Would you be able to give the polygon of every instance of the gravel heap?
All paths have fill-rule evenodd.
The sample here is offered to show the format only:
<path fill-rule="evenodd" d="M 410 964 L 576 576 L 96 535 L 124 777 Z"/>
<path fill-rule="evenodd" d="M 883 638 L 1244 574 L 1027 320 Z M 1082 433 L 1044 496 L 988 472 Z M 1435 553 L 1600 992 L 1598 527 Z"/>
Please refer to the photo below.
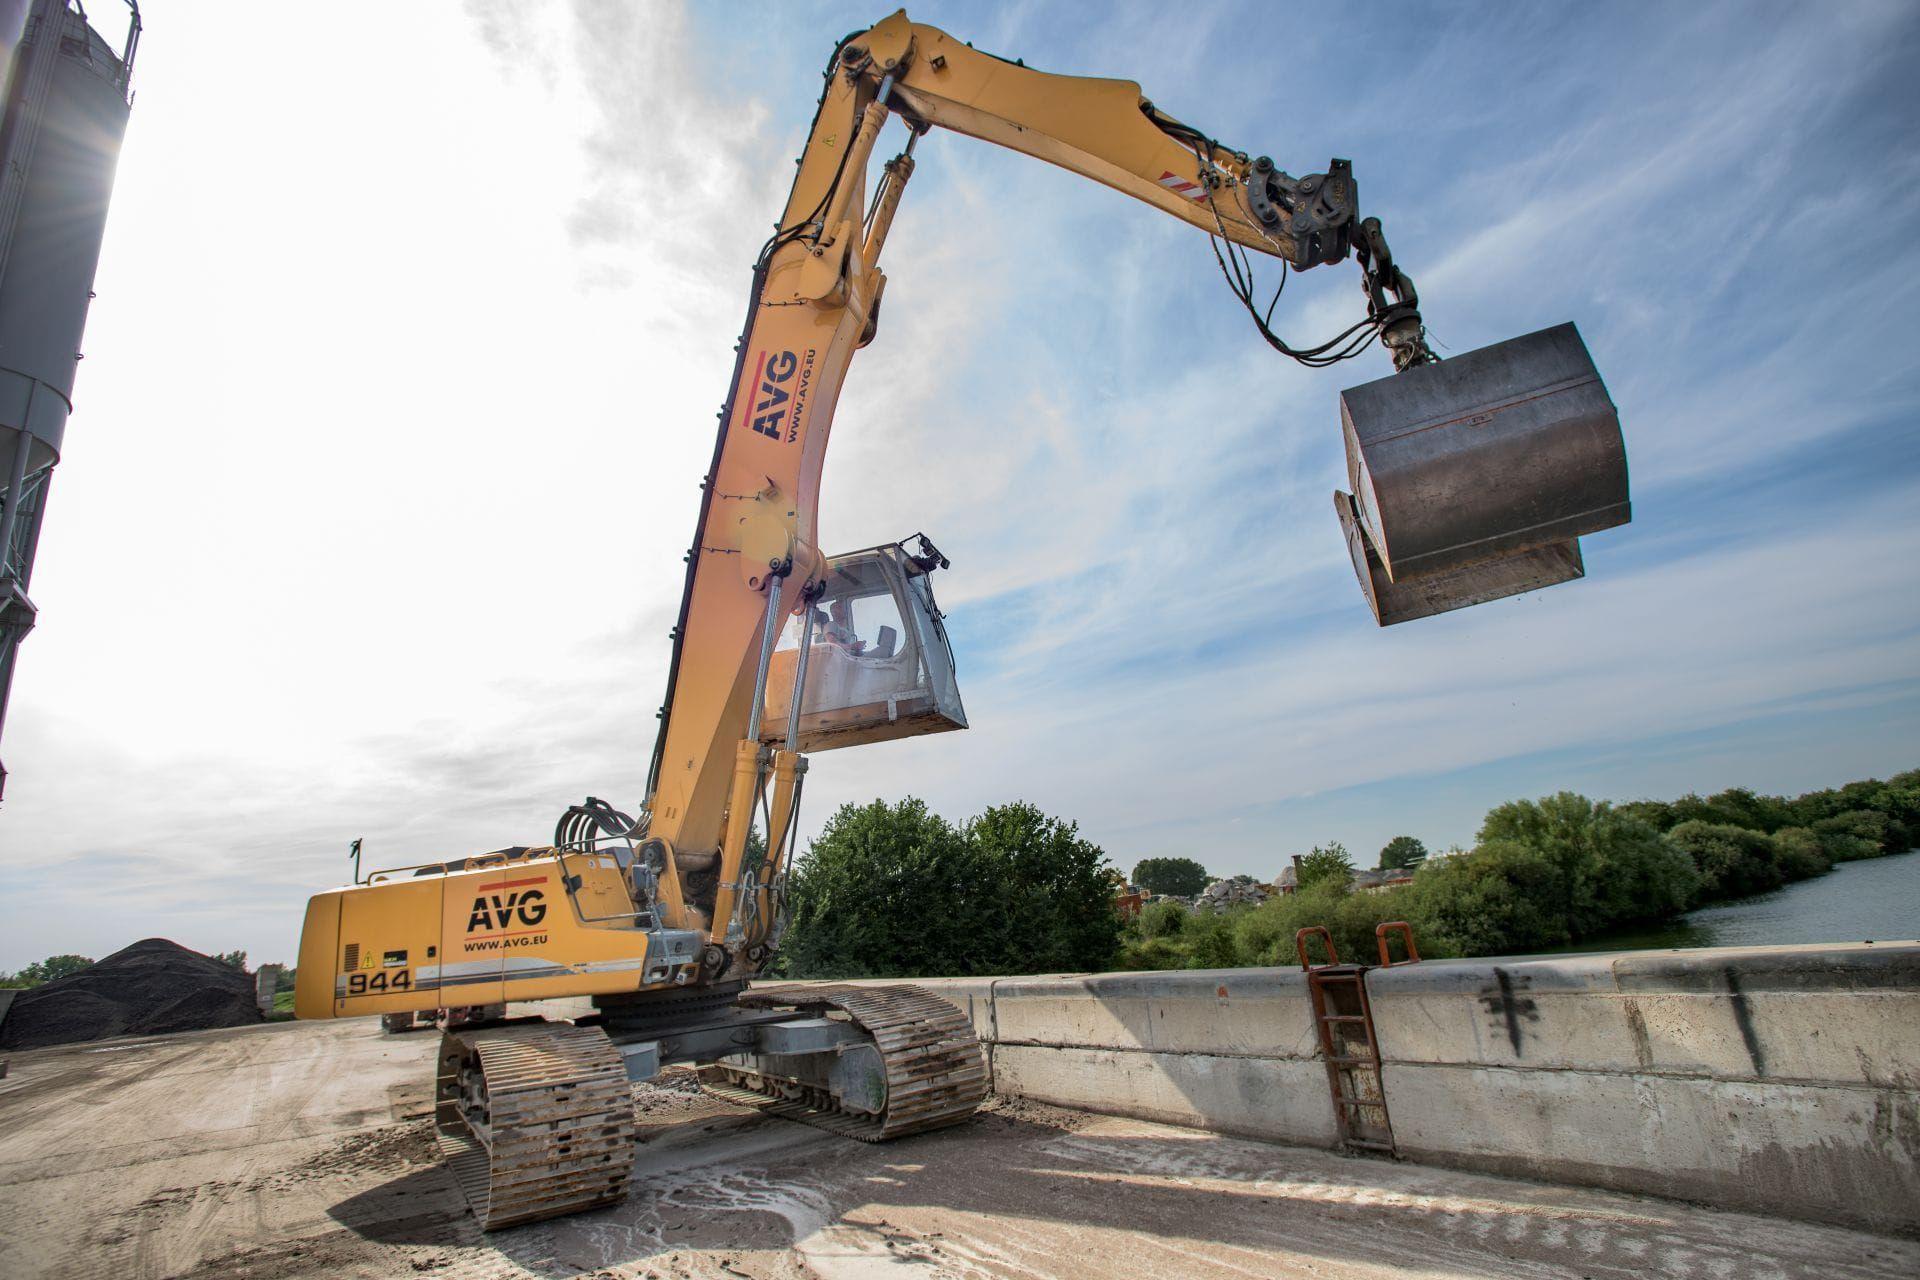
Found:
<path fill-rule="evenodd" d="M 1243 904 L 1257 904 L 1266 900 L 1273 891 L 1271 887 L 1255 880 L 1251 877 L 1242 875 L 1230 879 L 1214 881 L 1196 900 L 1196 906 L 1201 909 L 1216 910 Z"/>
<path fill-rule="evenodd" d="M 21 1050 L 128 1035 L 140 1036 L 246 1025 L 264 1021 L 256 1003 L 254 978 L 221 962 L 164 939 L 153 938 L 137 942 L 75 974 L 18 993 L 0 1027 L 0 1049 Z"/>

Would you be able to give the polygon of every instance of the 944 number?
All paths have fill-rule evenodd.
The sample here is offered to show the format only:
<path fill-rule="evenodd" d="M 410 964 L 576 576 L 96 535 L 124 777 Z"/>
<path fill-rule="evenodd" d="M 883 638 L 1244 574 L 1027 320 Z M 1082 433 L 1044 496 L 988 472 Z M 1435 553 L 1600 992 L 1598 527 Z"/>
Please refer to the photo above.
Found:
<path fill-rule="evenodd" d="M 394 971 L 381 970 L 371 973 L 356 973 L 349 975 L 347 986 L 349 995 L 364 995 L 407 991 L 411 986 L 410 972 L 404 968 Z"/>

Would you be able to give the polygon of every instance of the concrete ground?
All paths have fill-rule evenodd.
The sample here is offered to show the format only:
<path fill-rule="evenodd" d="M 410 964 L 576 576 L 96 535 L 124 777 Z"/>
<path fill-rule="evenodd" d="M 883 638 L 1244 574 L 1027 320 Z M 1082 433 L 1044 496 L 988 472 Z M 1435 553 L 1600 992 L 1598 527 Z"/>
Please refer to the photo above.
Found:
<path fill-rule="evenodd" d="M 457 1280 L 566 1276 L 797 1280 L 807 1277 L 1236 1277 L 1688 1277 L 1700 1280 L 1907 1279 L 1920 1274 L 1920 1243 L 1638 1198 L 1331 1155 L 1005 1101 L 961 1128 L 871 1147 L 742 1111 L 680 1087 L 636 1090 L 642 1132 L 632 1196 L 612 1210 L 485 1236 L 474 1228 L 453 1182 L 437 1162 L 425 1105 L 434 1034 L 383 1037 L 370 1021 L 270 1026 L 14 1054 L 0 1089 L 0 1277 L 37 1277 L 451 1277 Z"/>

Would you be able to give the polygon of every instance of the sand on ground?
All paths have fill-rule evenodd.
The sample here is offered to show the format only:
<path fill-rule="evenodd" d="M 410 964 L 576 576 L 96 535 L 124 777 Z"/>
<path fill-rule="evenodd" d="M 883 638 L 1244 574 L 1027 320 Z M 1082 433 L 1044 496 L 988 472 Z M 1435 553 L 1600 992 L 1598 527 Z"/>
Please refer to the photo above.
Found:
<path fill-rule="evenodd" d="M 631 1196 L 617 1208 L 487 1235 L 477 1229 L 434 1148 L 427 1100 L 436 1033 L 382 1034 L 376 1022 L 362 1020 L 254 1027 L 16 1053 L 0 1086 L 0 1274 L 13 1279 L 105 1276 L 207 1280 L 438 1276 L 461 1280 L 580 1276 L 784 1280 L 941 1280 L 977 1277 L 1149 1278 L 1636 1277 L 1651 1275 L 1717 1280 L 1906 1280 L 1920 1273 L 1920 1242 L 1656 1200 L 1364 1159 L 1003 1100 L 958 1128 L 873 1147 L 739 1109 L 679 1085 L 636 1087 L 639 1142 Z"/>

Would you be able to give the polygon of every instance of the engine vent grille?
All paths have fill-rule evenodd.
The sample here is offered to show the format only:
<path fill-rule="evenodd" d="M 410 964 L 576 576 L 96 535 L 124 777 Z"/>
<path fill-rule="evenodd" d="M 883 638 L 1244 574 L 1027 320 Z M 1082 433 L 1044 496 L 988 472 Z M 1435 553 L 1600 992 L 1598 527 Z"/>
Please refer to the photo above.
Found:
<path fill-rule="evenodd" d="M 359 966 L 359 958 L 360 946 L 357 942 L 345 946 L 343 961 L 343 970 L 350 972 L 357 970 Z"/>

